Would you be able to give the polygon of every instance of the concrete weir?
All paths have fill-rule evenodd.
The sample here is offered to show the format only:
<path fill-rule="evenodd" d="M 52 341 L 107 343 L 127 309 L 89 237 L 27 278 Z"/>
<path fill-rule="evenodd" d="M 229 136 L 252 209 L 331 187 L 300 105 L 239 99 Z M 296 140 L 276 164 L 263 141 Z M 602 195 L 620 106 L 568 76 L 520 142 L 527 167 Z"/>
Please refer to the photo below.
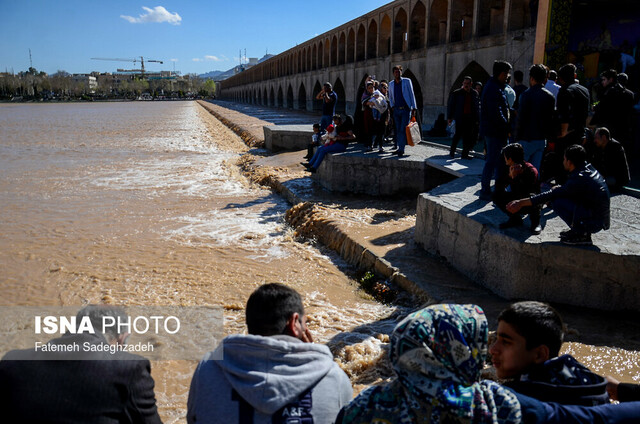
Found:
<path fill-rule="evenodd" d="M 544 209 L 542 221 L 544 229 L 540 236 L 531 236 L 527 219 L 523 227 L 500 231 L 497 225 L 507 217 L 491 204 L 478 199 L 479 183 L 476 177 L 463 177 L 418 196 L 415 241 L 429 252 L 447 259 L 450 264 L 475 281 L 501 296 L 510 299 L 533 299 L 608 310 L 638 310 L 640 301 L 640 200 L 623 194 L 611 198 L 611 229 L 593 235 L 594 247 L 575 247 L 563 245 L 559 242 L 559 232 L 568 228 L 549 208 Z"/>

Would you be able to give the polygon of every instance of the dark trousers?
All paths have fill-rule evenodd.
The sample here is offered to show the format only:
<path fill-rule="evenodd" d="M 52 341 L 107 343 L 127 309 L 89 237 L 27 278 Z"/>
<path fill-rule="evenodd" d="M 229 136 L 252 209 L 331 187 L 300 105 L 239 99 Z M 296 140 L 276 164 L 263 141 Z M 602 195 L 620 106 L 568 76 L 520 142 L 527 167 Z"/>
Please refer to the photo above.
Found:
<path fill-rule="evenodd" d="M 558 198 L 551 203 L 554 211 L 571 229 L 582 232 L 592 233 L 596 233 L 604 228 L 604 224 L 602 219 L 594 216 L 593 212 L 580 205 L 576 204 L 572 200 L 564 198 Z"/>
<path fill-rule="evenodd" d="M 456 122 L 456 131 L 453 137 L 451 146 L 450 150 L 450 154 L 454 156 L 459 140 L 462 139 L 463 141 L 463 145 L 462 156 L 466 157 L 475 144 L 475 124 L 469 116 L 468 118 L 464 118 Z"/>
<path fill-rule="evenodd" d="M 519 216 L 521 217 L 528 213 L 533 227 L 537 226 L 540 222 L 541 210 L 540 206 L 523 207 L 515 215 L 507 211 L 506 206 L 511 201 L 529 197 L 532 193 L 516 193 L 504 191 L 497 191 L 493 196 L 493 201 L 497 207 L 505 213 L 511 218 L 515 216 Z"/>

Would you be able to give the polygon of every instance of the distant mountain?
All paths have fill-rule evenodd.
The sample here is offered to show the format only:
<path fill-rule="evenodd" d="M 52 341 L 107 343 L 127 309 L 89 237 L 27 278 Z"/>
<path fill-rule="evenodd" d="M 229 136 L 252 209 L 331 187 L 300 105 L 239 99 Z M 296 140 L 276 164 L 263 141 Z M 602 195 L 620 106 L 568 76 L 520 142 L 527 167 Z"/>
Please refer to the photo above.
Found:
<path fill-rule="evenodd" d="M 198 75 L 200 78 L 205 79 L 214 79 L 221 74 L 225 73 L 225 71 L 216 70 L 214 71 L 210 71 L 210 72 Z"/>
<path fill-rule="evenodd" d="M 215 81 L 221 81 L 226 79 L 234 75 L 240 71 L 239 66 L 236 66 L 226 71 L 220 71 L 218 70 L 198 75 L 201 79 L 212 79 Z M 257 61 L 257 63 L 264 62 L 275 55 L 267 54 Z M 245 66 L 250 67 L 249 65 L 242 65 L 243 70 Z"/>

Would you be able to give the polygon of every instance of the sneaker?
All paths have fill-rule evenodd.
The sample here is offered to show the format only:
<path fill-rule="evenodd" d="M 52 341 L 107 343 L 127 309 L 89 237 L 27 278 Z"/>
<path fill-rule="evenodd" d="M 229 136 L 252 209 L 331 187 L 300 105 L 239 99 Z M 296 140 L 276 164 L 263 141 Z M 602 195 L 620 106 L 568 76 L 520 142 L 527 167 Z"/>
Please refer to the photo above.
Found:
<path fill-rule="evenodd" d="M 381 146 L 378 151 L 380 152 L 378 153 L 384 153 L 385 151 Z"/>
<path fill-rule="evenodd" d="M 531 232 L 533 235 L 537 235 L 541 234 L 542 230 L 542 228 L 540 224 L 538 224 L 534 226 L 533 224 L 531 227 Z"/>
<path fill-rule="evenodd" d="M 449 156 L 452 160 L 455 156 L 455 153 L 451 152 L 450 151 Z"/>
<path fill-rule="evenodd" d="M 467 155 L 463 155 L 461 158 L 465 160 L 471 160 L 474 158 L 471 156 Z"/>
<path fill-rule="evenodd" d="M 518 216 L 512 216 L 506 221 L 500 224 L 499 223 L 499 228 L 502 229 L 506 229 L 515 227 L 523 225 L 522 224 L 522 218 Z"/>
<path fill-rule="evenodd" d="M 568 235 L 561 239 L 561 243 L 569 245 L 592 245 L 591 234 L 589 233 L 581 233 L 575 232 L 572 234 Z"/>
<path fill-rule="evenodd" d="M 374 151 L 373 150 L 373 148 L 371 147 L 367 147 L 365 151 L 368 152 Z"/>

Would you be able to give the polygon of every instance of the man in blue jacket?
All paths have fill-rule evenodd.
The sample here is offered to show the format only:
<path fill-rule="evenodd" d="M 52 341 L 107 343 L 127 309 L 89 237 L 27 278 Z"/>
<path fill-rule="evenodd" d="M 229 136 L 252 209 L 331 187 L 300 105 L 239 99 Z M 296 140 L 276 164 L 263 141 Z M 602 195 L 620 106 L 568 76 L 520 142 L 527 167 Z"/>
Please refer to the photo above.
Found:
<path fill-rule="evenodd" d="M 484 200 L 491 200 L 491 195 L 490 183 L 492 178 L 498 179 L 502 169 L 500 153 L 502 149 L 507 143 L 510 129 L 509 118 L 509 107 L 505 92 L 505 85 L 512 68 L 511 63 L 499 60 L 494 62 L 493 69 L 493 75 L 488 81 L 482 93 L 480 120 L 480 136 L 485 138 L 486 146 L 486 161 L 482 172 L 480 197 Z"/>
<path fill-rule="evenodd" d="M 610 224 L 610 193 L 603 177 L 586 160 L 586 151 L 581 145 L 572 145 L 565 150 L 563 165 L 569 173 L 566 183 L 539 194 L 526 198 L 510 202 L 507 206 L 507 210 L 512 213 L 516 213 L 523 207 L 541 205 L 551 200 L 555 212 L 571 229 L 560 233 L 561 243 L 572 245 L 592 245 L 591 234 L 599 231 L 608 229 Z"/>
<path fill-rule="evenodd" d="M 405 146 L 407 142 L 406 135 L 406 126 L 409 124 L 410 118 L 414 116 L 417 106 L 411 80 L 408 78 L 402 78 L 403 67 L 397 64 L 393 69 L 394 80 L 389 83 L 389 88 L 388 95 L 394 118 L 396 139 L 398 145 L 398 149 L 395 153 L 400 157 L 404 155 Z"/>

